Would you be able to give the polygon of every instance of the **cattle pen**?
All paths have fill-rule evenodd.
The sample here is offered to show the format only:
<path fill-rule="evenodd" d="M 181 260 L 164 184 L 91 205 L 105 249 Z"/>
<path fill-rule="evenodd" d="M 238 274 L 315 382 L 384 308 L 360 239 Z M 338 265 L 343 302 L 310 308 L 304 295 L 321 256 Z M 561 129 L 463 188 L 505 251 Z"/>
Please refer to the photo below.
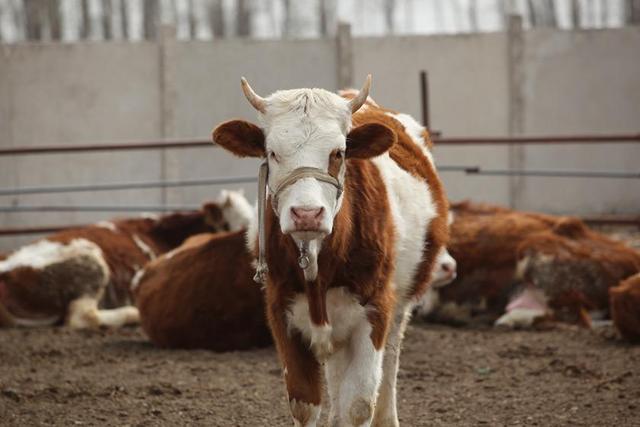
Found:
<path fill-rule="evenodd" d="M 332 426 L 402 427 L 447 426 L 640 426 L 640 14 L 639 0 L 420 1 L 408 0 L 0 0 L 0 426 Z"/>

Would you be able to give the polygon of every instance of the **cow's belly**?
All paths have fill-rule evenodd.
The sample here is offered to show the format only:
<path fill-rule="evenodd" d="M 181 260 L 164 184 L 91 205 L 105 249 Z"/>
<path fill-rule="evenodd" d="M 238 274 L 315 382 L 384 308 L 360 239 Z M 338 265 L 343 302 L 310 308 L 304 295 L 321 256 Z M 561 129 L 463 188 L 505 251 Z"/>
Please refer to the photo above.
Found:
<path fill-rule="evenodd" d="M 398 295 L 398 301 L 402 302 L 407 296 L 414 283 L 415 273 L 423 257 L 423 251 L 426 243 L 429 225 L 432 219 L 437 215 L 436 208 L 427 183 L 423 180 L 415 177 L 397 165 L 386 153 L 385 155 L 375 158 L 374 162 L 380 171 L 386 187 L 396 232 L 395 241 L 396 258 L 394 280 Z"/>
<path fill-rule="evenodd" d="M 339 347 L 347 341 L 355 327 L 366 318 L 366 308 L 359 303 L 357 298 L 343 287 L 328 289 L 326 297 L 327 316 L 328 315 L 330 330 L 328 330 L 329 336 L 324 338 L 329 339 L 334 347 Z M 288 309 L 288 327 L 299 331 L 305 340 L 312 342 L 318 339 L 318 327 L 313 325 L 310 317 L 308 300 L 303 292 L 296 295 Z"/>

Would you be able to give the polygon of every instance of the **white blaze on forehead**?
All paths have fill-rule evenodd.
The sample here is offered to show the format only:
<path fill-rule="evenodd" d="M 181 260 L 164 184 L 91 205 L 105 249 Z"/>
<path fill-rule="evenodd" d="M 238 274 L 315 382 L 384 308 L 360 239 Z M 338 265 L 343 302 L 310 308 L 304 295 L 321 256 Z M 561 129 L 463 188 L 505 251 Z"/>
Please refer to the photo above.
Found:
<path fill-rule="evenodd" d="M 19 267 L 30 267 L 34 269 L 42 269 L 46 266 L 64 261 L 75 256 L 92 256 L 100 261 L 104 268 L 106 269 L 101 250 L 96 244 L 85 239 L 79 238 L 73 240 L 66 244 L 50 241 L 45 239 L 23 247 L 13 253 L 5 260 L 0 262 L 0 273 L 9 271 Z"/>

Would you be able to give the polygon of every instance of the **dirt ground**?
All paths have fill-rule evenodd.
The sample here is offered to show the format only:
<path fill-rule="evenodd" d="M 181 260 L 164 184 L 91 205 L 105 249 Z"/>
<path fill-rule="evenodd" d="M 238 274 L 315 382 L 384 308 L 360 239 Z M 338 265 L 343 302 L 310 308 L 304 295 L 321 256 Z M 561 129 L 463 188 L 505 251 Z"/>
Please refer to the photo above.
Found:
<path fill-rule="evenodd" d="M 168 426 L 290 426 L 280 371 L 274 350 L 270 348 L 248 352 L 217 354 L 206 351 L 182 351 L 158 349 L 149 344 L 139 329 L 93 332 L 60 329 L 0 330 L 0 424 L 4 426 L 71 425 Z M 640 348 L 621 343 L 610 330 L 594 332 L 564 326 L 545 331 L 511 332 L 489 329 L 459 329 L 415 323 L 408 330 L 399 377 L 399 406 L 402 426 L 486 426 L 513 425 L 540 426 L 640 426 Z"/>

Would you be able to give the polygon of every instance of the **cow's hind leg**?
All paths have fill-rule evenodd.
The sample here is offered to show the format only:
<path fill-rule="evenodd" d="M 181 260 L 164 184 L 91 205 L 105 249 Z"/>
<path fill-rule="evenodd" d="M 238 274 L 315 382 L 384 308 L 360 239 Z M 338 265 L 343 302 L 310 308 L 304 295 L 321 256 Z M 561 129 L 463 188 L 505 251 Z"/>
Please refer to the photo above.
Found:
<path fill-rule="evenodd" d="M 84 296 L 70 302 L 68 309 L 68 314 L 65 322 L 67 326 L 77 329 L 96 328 L 103 326 L 115 328 L 121 327 L 128 324 L 135 324 L 139 323 L 139 313 L 137 308 L 132 306 L 121 307 L 116 309 L 99 309 L 96 297 Z"/>
<path fill-rule="evenodd" d="M 400 353 L 406 327 L 410 317 L 411 308 L 408 306 L 403 307 L 398 307 L 393 320 L 386 343 L 383 365 L 383 376 L 377 403 L 375 416 L 373 425 L 376 427 L 395 427 L 399 426 L 397 407 L 396 387 Z"/>

